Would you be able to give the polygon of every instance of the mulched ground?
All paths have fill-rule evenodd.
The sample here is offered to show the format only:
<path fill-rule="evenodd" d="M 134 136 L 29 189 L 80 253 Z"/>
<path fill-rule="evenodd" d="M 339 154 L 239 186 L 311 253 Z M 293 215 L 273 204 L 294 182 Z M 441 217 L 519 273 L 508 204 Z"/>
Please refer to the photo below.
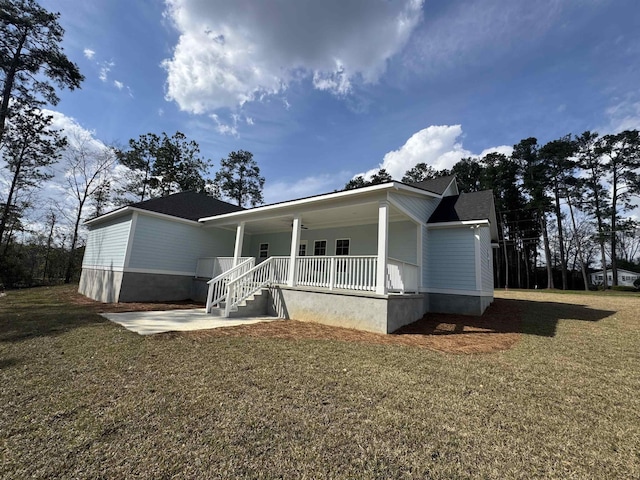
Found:
<path fill-rule="evenodd" d="M 497 298 L 481 317 L 449 314 L 428 314 L 418 321 L 404 327 L 390 335 L 379 334 L 309 322 L 290 320 L 185 332 L 171 332 L 154 335 L 157 340 L 181 337 L 186 337 L 196 340 L 220 337 L 251 337 L 274 338 L 290 340 L 327 340 L 385 345 L 400 345 L 423 348 L 444 352 L 466 354 L 495 352 L 510 349 L 520 339 L 521 312 L 511 303 Z M 204 308 L 202 304 L 191 302 L 143 303 L 129 303 L 109 304 L 94 301 L 75 292 L 68 292 L 69 303 L 85 306 L 99 313 Z"/>

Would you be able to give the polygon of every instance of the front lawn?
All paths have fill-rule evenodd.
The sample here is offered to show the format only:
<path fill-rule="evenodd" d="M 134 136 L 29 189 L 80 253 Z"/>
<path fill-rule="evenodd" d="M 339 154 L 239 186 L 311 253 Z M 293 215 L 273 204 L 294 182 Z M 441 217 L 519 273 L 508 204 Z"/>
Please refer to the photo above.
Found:
<path fill-rule="evenodd" d="M 69 286 L 10 292 L 0 299 L 0 478 L 16 478 L 538 478 L 640 478 L 640 301 L 637 296 L 584 295 L 537 292 L 496 292 L 496 307 L 516 317 L 505 333 L 469 318 L 470 331 L 463 318 L 440 319 L 428 336 L 384 338 L 350 333 L 296 322 L 280 322 L 218 331 L 139 336 L 98 316 L 96 305 L 72 302 Z M 434 336 L 445 336 L 453 344 L 495 333 L 510 335 L 502 350 L 478 354 L 449 353 L 434 349 Z"/>

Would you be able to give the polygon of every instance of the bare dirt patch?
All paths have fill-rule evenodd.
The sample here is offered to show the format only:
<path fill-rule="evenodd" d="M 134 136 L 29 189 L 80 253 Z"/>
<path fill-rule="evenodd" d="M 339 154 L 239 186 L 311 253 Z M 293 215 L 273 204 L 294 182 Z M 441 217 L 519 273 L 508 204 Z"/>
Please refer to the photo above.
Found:
<path fill-rule="evenodd" d="M 439 314 L 430 314 L 390 335 L 367 332 L 352 329 L 329 326 L 316 323 L 291 320 L 187 332 L 171 332 L 157 335 L 161 338 L 173 338 L 177 336 L 185 336 L 196 340 L 201 339 L 221 337 L 252 337 L 275 338 L 291 340 L 325 340 L 366 343 L 384 345 L 400 345 L 424 348 L 451 353 L 489 353 L 509 349 L 519 340 L 521 319 L 520 311 L 507 301 L 496 300 L 481 317 L 461 315 Z"/>

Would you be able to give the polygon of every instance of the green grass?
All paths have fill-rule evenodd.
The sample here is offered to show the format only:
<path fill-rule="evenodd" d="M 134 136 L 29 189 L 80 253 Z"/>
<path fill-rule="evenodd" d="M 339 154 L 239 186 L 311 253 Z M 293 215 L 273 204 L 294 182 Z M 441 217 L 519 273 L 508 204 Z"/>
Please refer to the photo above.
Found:
<path fill-rule="evenodd" d="M 523 305 L 523 333 L 520 342 L 510 351 L 480 355 L 452 355 L 416 348 L 330 341 L 232 337 L 194 339 L 181 336 L 140 337 L 102 319 L 89 308 L 68 304 L 68 290 L 56 287 L 12 292 L 0 299 L 0 478 L 536 478 L 617 479 L 640 478 L 640 299 L 632 297 L 519 292 L 496 293 Z"/>

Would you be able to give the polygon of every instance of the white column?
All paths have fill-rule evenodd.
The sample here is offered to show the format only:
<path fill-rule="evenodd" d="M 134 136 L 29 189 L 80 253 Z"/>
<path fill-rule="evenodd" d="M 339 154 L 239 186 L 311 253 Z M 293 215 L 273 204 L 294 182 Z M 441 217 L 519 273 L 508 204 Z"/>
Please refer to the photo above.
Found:
<path fill-rule="evenodd" d="M 234 267 L 238 265 L 240 257 L 242 256 L 242 251 L 244 234 L 245 222 L 240 222 L 237 227 L 235 242 L 234 254 L 234 258 L 233 265 Z"/>
<path fill-rule="evenodd" d="M 417 224 L 417 255 L 418 275 L 418 290 L 422 289 L 423 285 L 423 267 L 424 269 L 423 260 L 424 256 L 423 251 L 424 245 L 423 228 L 422 224 Z"/>
<path fill-rule="evenodd" d="M 389 201 L 379 201 L 378 235 L 377 267 L 376 284 L 376 294 L 387 294 L 386 274 L 388 251 L 388 229 L 389 207 Z"/>
<path fill-rule="evenodd" d="M 296 259 L 298 255 L 301 231 L 301 219 L 299 215 L 296 215 L 293 220 L 291 242 L 290 259 L 287 285 L 292 287 L 296 285 L 295 273 L 296 271 Z"/>

